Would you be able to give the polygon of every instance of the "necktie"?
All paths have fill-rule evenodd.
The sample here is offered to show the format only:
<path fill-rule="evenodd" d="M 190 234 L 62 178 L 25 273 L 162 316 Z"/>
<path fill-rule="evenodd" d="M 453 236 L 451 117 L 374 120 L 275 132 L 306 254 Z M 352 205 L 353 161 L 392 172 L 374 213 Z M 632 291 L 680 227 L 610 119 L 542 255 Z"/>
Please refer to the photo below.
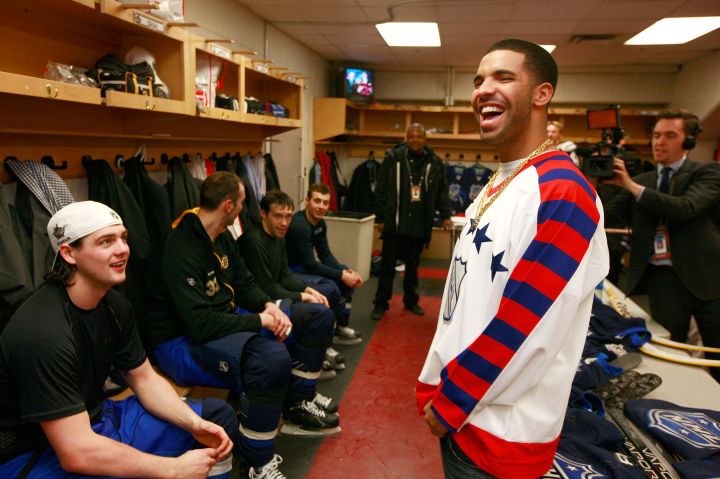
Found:
<path fill-rule="evenodd" d="M 670 174 L 673 168 L 667 167 L 663 167 L 660 174 L 660 182 L 658 187 L 658 191 L 662 193 L 669 193 L 670 178 Z"/>

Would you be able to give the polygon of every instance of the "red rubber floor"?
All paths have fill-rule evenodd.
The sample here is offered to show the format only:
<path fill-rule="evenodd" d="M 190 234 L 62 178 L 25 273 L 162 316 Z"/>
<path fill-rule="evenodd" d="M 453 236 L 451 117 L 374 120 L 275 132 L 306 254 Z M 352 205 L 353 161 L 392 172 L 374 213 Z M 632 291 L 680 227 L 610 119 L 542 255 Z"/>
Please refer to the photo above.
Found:
<path fill-rule="evenodd" d="M 436 479 L 442 477 L 438 443 L 416 411 L 414 388 L 435 330 L 441 297 L 422 297 L 420 303 L 426 312 L 425 316 L 417 317 L 404 310 L 401 295 L 393 295 L 389 310 L 377 326 L 342 400 L 340 412 L 343 431 L 338 436 L 324 440 L 307 477 L 311 479 Z"/>

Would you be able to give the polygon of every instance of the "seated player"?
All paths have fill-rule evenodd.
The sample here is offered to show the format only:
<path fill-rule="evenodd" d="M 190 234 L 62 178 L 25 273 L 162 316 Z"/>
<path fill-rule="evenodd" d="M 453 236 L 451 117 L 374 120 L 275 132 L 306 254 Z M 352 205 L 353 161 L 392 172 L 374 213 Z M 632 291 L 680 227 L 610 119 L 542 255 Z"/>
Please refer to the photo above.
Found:
<path fill-rule="evenodd" d="M 232 437 L 237 438 L 237 420 L 231 407 L 219 399 L 181 400 L 171 386 L 150 366 L 140 340 L 129 302 L 111 288 L 125 281 L 125 271 L 130 252 L 127 243 L 127 231 L 117 213 L 101 203 L 85 201 L 69 204 L 54 214 L 47 225 L 48 237 L 57 256 L 45 283 L 18 310 L 0 334 L 0 478 L 154 477 L 175 478 L 203 478 L 228 473 L 232 465 Z M 104 399 L 103 385 L 113 367 L 120 372 L 136 395 L 118 402 Z"/>
<path fill-rule="evenodd" d="M 336 325 L 333 343 L 347 345 L 358 344 L 362 339 L 360 333 L 349 326 L 349 322 L 353 289 L 362 285 L 363 281 L 358 273 L 341 264 L 332 253 L 328 244 L 326 223 L 323 218 L 328 211 L 330 199 L 330 188 L 326 185 L 317 183 L 310 186 L 305 201 L 306 209 L 294 214 L 287 233 L 286 246 L 289 265 L 295 276 L 308 286 L 312 287 L 326 296 L 336 316 Z"/>
<path fill-rule="evenodd" d="M 249 478 L 285 478 L 277 468 L 281 458 L 275 452 L 275 440 L 281 415 L 300 432 L 326 434 L 338 432 L 338 416 L 327 412 L 324 407 L 333 408 L 330 398 L 316 394 L 316 382 L 320 374 L 325 348 L 330 344 L 334 319 L 329 311 L 307 308 L 302 304 L 275 304 L 274 299 L 258 286 L 239 255 L 236 242 L 226 229 L 240 213 L 245 193 L 240 177 L 228 172 L 216 172 L 203 181 L 200 190 L 200 207 L 185 212 L 176 221 L 166 243 L 162 261 L 161 280 L 152 309 L 147 316 L 146 336 L 162 369 L 180 384 L 225 387 L 237 394 L 240 435 L 237 450 L 241 459 L 250 467 Z"/>

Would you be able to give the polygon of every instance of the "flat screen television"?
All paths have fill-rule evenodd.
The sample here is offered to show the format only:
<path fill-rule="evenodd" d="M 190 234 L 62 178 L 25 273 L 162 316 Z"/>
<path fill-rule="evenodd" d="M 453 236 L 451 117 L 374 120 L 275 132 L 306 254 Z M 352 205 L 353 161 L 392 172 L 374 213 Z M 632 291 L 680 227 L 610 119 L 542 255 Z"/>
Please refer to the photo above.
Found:
<path fill-rule="evenodd" d="M 341 76 L 343 96 L 348 99 L 356 103 L 371 103 L 374 98 L 375 89 L 373 72 L 371 70 L 352 67 L 345 67 L 342 71 Z"/>

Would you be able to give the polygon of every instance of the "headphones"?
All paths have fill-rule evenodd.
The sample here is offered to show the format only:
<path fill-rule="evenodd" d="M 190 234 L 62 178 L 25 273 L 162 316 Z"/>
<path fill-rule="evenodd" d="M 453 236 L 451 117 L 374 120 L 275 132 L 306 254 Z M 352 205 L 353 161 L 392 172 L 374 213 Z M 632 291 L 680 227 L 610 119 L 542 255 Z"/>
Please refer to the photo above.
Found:
<path fill-rule="evenodd" d="M 689 113 L 683 116 L 683 119 L 688 130 L 689 130 L 682 144 L 682 148 L 685 150 L 692 150 L 696 146 L 697 140 L 697 136 L 702 133 L 703 129 L 699 122 L 699 118 L 693 114 Z"/>

